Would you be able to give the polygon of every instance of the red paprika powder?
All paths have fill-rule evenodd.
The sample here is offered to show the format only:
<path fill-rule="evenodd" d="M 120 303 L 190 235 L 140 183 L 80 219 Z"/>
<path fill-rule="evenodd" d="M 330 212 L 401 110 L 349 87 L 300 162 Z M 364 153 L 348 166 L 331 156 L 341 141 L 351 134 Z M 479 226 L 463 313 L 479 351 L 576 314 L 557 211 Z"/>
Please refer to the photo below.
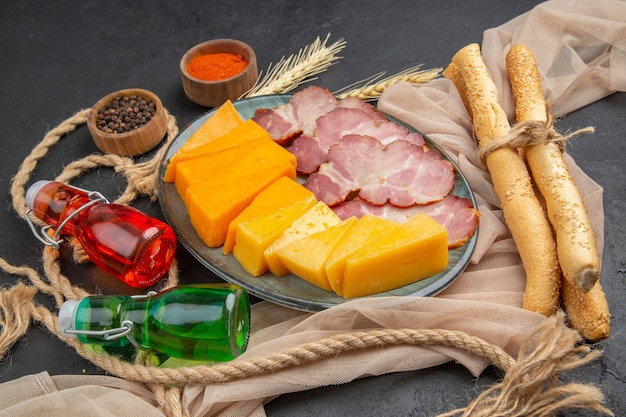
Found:
<path fill-rule="evenodd" d="M 234 76 L 243 71 L 249 62 L 241 55 L 230 53 L 213 53 L 198 56 L 192 59 L 187 66 L 187 70 L 192 77 L 207 81 L 216 81 L 226 79 Z"/>

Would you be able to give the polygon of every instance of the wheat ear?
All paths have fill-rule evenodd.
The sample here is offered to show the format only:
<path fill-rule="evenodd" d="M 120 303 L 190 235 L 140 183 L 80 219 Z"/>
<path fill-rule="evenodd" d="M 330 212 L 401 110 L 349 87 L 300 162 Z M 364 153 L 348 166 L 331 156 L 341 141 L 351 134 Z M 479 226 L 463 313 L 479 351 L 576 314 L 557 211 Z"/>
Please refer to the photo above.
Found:
<path fill-rule="evenodd" d="M 350 85 L 334 93 L 340 99 L 344 99 L 350 97 L 356 97 L 368 101 L 377 100 L 382 94 L 384 90 L 392 85 L 402 81 L 419 84 L 425 83 L 436 78 L 441 74 L 442 68 L 435 68 L 424 70 L 421 69 L 423 63 L 383 79 L 385 72 L 378 73 L 371 77 L 362 81 Z"/>
<path fill-rule="evenodd" d="M 315 79 L 317 74 L 322 73 L 341 58 L 337 54 L 345 47 L 346 43 L 342 38 L 328 46 L 327 45 L 330 35 L 329 33 L 323 41 L 319 37 L 311 44 L 300 50 L 297 54 L 291 55 L 287 58 L 283 57 L 276 65 L 270 65 L 266 73 L 255 86 L 244 95 L 244 97 L 249 97 L 272 94 L 279 94 L 289 92 L 305 82 Z"/>

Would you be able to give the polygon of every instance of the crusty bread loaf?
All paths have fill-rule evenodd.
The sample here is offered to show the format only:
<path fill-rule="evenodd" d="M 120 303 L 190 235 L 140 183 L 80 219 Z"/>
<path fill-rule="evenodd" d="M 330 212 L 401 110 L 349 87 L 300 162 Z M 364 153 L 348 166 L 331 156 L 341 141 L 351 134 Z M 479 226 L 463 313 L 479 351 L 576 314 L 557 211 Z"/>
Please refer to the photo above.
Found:
<path fill-rule="evenodd" d="M 558 305 L 561 276 L 556 254 L 556 247 L 548 219 L 534 192 L 529 174 L 524 161 L 516 149 L 500 148 L 486 156 L 486 163 L 491 176 L 495 191 L 500 199 L 506 224 L 510 230 L 519 252 L 527 275 L 527 281 L 523 307 L 530 310 L 549 316 L 555 313 Z M 508 133 L 510 128 L 506 115 L 499 103 L 498 93 L 485 65 L 478 44 L 470 44 L 458 51 L 452 59 L 452 63 L 459 69 L 462 78 L 464 91 L 459 92 L 466 98 L 473 121 L 475 133 L 481 147 Z M 448 76 L 456 69 L 449 67 Z"/>
<path fill-rule="evenodd" d="M 598 254 L 596 240 L 581 196 L 562 157 L 560 150 L 555 143 L 526 147 L 526 157 L 534 179 L 545 200 L 548 214 L 556 235 L 557 253 L 561 269 L 565 278 L 574 285 L 585 291 L 589 291 L 600 277 L 600 260 Z M 516 117 L 518 122 L 533 120 L 546 122 L 548 118 L 547 109 L 538 69 L 532 52 L 524 45 L 514 45 L 506 57 L 507 68 L 516 107 Z"/>

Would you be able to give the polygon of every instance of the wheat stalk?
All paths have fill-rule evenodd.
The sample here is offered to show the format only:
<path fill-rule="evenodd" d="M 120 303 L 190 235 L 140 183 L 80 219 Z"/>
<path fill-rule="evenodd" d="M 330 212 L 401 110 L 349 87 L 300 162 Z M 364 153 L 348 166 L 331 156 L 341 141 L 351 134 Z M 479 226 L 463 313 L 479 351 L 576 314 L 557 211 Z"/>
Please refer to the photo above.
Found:
<path fill-rule="evenodd" d="M 378 73 L 371 77 L 362 81 L 350 85 L 334 93 L 338 98 L 342 99 L 350 97 L 357 97 L 366 101 L 377 100 L 382 94 L 384 90 L 392 85 L 402 81 L 419 84 L 425 83 L 436 78 L 441 74 L 442 68 L 434 68 L 426 70 L 421 70 L 422 64 L 420 64 L 381 80 L 380 79 L 384 76 L 385 72 Z"/>
<path fill-rule="evenodd" d="M 322 41 L 319 37 L 311 44 L 300 50 L 297 54 L 284 57 L 274 66 L 270 65 L 264 77 L 250 90 L 243 97 L 248 97 L 272 94 L 277 94 L 289 92 L 303 83 L 316 79 L 315 75 L 323 72 L 342 57 L 336 56 L 345 46 L 346 42 L 341 39 L 328 46 L 327 45 L 330 35 L 329 33 L 326 38 Z"/>

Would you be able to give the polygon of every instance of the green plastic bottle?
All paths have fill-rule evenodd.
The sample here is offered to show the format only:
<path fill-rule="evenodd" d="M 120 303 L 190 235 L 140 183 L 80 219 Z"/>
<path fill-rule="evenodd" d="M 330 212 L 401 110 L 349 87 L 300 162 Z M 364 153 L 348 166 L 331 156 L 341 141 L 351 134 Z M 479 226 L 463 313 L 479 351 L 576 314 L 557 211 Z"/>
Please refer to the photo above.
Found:
<path fill-rule="evenodd" d="M 137 348 L 157 351 L 171 357 L 192 360 L 221 362 L 234 359 L 246 350 L 250 329 L 250 303 L 247 293 L 240 286 L 233 284 L 197 284 L 180 286 L 145 296 L 88 296 L 78 301 L 69 299 L 61 307 L 59 314 L 59 325 L 64 335 L 77 338 L 83 343 L 98 344 L 109 347 L 123 347 L 132 344 Z"/>

